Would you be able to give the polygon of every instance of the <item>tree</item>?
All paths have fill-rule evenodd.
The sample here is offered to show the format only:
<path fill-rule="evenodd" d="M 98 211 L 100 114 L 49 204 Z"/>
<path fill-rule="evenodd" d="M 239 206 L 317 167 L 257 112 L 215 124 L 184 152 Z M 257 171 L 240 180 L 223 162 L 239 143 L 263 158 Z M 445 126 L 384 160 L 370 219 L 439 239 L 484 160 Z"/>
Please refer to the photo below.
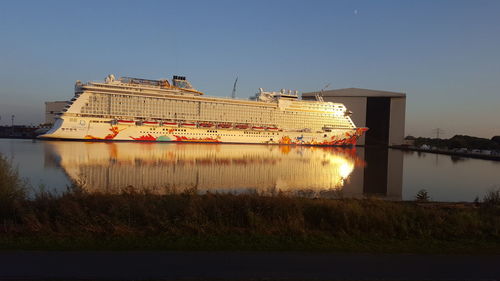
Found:
<path fill-rule="evenodd" d="M 495 142 L 500 145 L 500 136 L 495 136 L 491 138 L 491 141 Z"/>

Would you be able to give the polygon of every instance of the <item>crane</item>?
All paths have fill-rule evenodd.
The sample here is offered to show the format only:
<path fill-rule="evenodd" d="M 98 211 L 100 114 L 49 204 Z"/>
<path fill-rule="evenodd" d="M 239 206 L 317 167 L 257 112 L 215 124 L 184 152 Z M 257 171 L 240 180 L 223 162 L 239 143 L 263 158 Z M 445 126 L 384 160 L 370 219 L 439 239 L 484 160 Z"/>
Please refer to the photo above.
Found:
<path fill-rule="evenodd" d="M 232 99 L 235 99 L 236 95 L 236 87 L 238 79 L 238 77 L 236 77 L 233 87 L 232 93 L 231 97 L 232 95 Z"/>
<path fill-rule="evenodd" d="M 331 83 L 328 83 L 327 85 L 322 88 L 324 89 L 321 89 L 321 91 L 315 95 L 317 101 L 324 102 L 323 95 L 324 90 L 325 90 L 329 87 Z"/>

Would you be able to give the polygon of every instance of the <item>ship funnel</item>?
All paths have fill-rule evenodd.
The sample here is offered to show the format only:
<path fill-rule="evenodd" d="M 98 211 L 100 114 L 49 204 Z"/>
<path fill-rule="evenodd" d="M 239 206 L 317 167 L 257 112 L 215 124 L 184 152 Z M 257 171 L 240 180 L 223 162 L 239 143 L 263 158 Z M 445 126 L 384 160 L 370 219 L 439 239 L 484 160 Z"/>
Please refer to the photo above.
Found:
<path fill-rule="evenodd" d="M 180 88 L 186 89 L 190 89 L 194 90 L 194 89 L 191 84 L 187 81 L 185 76 L 182 76 L 174 75 L 172 81 L 174 86 Z"/>
<path fill-rule="evenodd" d="M 105 79 L 105 83 L 110 83 L 114 81 L 115 81 L 115 76 L 113 74 L 109 74 Z"/>

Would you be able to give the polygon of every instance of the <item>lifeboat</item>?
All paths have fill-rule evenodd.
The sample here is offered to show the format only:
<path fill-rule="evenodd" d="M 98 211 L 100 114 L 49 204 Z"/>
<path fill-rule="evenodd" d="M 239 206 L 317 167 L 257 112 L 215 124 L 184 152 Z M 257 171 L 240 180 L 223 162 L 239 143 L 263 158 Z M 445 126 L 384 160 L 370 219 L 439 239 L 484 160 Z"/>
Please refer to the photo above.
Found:
<path fill-rule="evenodd" d="M 194 123 L 181 123 L 181 126 L 186 127 L 196 127 L 196 124 Z"/>
<path fill-rule="evenodd" d="M 144 120 L 143 125 L 150 126 L 155 126 L 159 125 L 159 122 L 151 121 L 145 121 Z"/>
<path fill-rule="evenodd" d="M 131 125 L 135 124 L 135 121 L 131 120 L 117 120 L 118 124 Z"/>
<path fill-rule="evenodd" d="M 264 130 L 264 127 L 258 126 L 252 126 L 252 129 L 257 130 Z"/>
<path fill-rule="evenodd" d="M 231 124 L 223 123 L 222 124 L 218 124 L 217 127 L 220 128 L 231 128 L 232 126 Z"/>
<path fill-rule="evenodd" d="M 209 128 L 215 126 L 213 125 L 215 124 L 206 122 L 204 123 L 203 123 L 198 124 L 202 127 Z"/>
<path fill-rule="evenodd" d="M 265 129 L 269 131 L 278 131 L 278 128 L 276 127 L 266 127 Z"/>
<path fill-rule="evenodd" d="M 163 122 L 162 125 L 165 126 L 173 127 L 177 127 L 178 123 L 174 122 Z"/>
<path fill-rule="evenodd" d="M 240 129 L 245 129 L 249 128 L 249 126 L 245 124 L 239 124 L 235 126 L 235 128 Z"/>

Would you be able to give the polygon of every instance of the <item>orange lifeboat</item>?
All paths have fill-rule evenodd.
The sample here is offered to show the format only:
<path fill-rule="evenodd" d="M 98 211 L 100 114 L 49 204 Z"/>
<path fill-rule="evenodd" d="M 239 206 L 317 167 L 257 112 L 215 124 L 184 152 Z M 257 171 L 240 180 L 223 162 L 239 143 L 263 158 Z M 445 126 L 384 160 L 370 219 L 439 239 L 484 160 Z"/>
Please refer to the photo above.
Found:
<path fill-rule="evenodd" d="M 117 120 L 118 124 L 131 125 L 135 124 L 135 121 L 131 120 L 118 120 L 118 122 Z"/>
<path fill-rule="evenodd" d="M 173 122 L 163 122 L 162 124 L 163 126 L 176 127 L 178 124 L 179 123 Z"/>
<path fill-rule="evenodd" d="M 205 122 L 203 123 L 198 124 L 202 127 L 209 128 L 214 126 L 214 125 L 213 123 Z"/>
<path fill-rule="evenodd" d="M 150 126 L 155 126 L 159 125 L 159 122 L 151 121 L 145 121 L 144 120 L 143 125 Z"/>
<path fill-rule="evenodd" d="M 235 126 L 235 128 L 240 129 L 245 129 L 249 128 L 249 126 L 245 124 L 239 124 Z"/>
<path fill-rule="evenodd" d="M 223 123 L 222 124 L 218 124 L 217 127 L 220 128 L 231 128 L 232 126 L 231 124 Z"/>

